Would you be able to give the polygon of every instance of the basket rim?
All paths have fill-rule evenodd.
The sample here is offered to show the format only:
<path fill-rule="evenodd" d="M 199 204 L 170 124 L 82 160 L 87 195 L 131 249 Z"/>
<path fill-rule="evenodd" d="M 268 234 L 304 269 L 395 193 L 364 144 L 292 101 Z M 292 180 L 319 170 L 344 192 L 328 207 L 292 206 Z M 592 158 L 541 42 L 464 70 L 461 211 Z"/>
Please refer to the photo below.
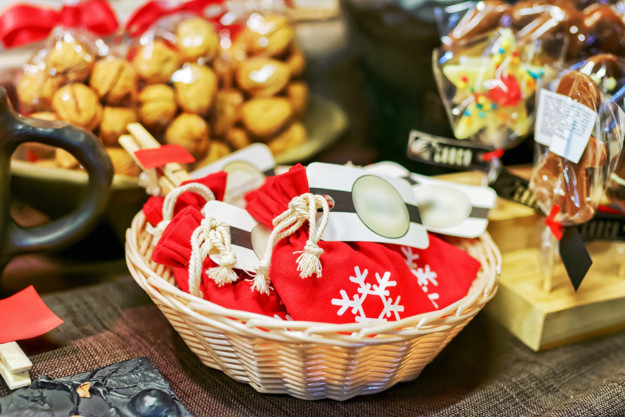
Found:
<path fill-rule="evenodd" d="M 495 295 L 498 287 L 498 279 L 501 272 L 501 254 L 490 236 L 487 232 L 474 239 L 462 239 L 463 242 L 472 242 L 469 246 L 480 244 L 486 251 L 486 258 L 480 260 L 482 265 L 467 295 L 442 309 L 403 318 L 397 321 L 353 323 L 329 323 L 309 321 L 288 320 L 245 311 L 226 308 L 204 299 L 192 295 L 181 290 L 154 271 L 140 254 L 138 240 L 140 233 L 145 233 L 145 215 L 139 210 L 126 233 L 126 260 L 132 276 L 149 295 L 183 314 L 211 324 L 229 331 L 240 331 L 257 336 L 271 338 L 271 331 L 288 333 L 289 337 L 306 341 L 329 334 L 339 334 L 343 341 L 371 344 L 391 342 L 395 339 L 401 340 L 421 334 L 437 332 L 446 327 L 453 327 L 471 318 L 479 312 L 485 303 Z M 230 319 L 227 326 L 222 322 L 211 320 L 211 317 L 222 317 Z M 334 338 L 333 343 L 339 342 Z"/>

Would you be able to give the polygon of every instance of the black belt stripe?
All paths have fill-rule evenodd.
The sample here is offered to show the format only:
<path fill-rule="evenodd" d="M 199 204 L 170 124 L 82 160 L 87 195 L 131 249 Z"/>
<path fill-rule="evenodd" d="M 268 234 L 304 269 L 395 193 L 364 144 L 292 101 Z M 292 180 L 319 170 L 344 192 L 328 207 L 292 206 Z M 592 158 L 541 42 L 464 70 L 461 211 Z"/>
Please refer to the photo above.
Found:
<path fill-rule="evenodd" d="M 330 195 L 334 201 L 334 206 L 332 209 L 333 212 L 348 212 L 356 214 L 356 210 L 353 203 L 352 193 L 350 191 L 334 190 L 318 188 L 311 188 L 310 190 L 312 194 L 326 195 Z M 417 206 L 406 204 L 409 214 L 410 222 L 421 224 L 421 219 L 418 208 Z"/>
<path fill-rule="evenodd" d="M 333 212 L 347 212 L 356 213 L 355 208 L 353 204 L 352 193 L 348 191 L 323 189 L 319 188 L 310 188 L 311 193 L 323 195 L 326 194 L 332 196 L 334 203 Z M 490 208 L 480 207 L 472 207 L 472 211 L 469 215 L 470 218 L 486 219 Z M 421 217 L 417 206 L 406 204 L 408 208 L 410 220 L 413 222 L 421 224 Z"/>
<path fill-rule="evenodd" d="M 251 232 L 231 226 L 230 227 L 231 243 L 237 246 L 243 247 L 252 250 L 254 250 L 252 243 L 251 236 Z"/>

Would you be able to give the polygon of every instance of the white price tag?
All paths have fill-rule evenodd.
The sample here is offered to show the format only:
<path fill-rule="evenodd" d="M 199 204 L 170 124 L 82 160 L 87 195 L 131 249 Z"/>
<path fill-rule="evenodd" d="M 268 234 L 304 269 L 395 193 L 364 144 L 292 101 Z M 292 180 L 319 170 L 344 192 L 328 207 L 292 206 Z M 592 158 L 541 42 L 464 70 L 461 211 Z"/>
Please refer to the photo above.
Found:
<path fill-rule="evenodd" d="M 586 147 L 594 128 L 597 115 L 595 111 L 580 103 L 573 100 L 569 97 L 544 89 L 540 93 L 538 104 L 535 132 L 535 141 L 548 147 L 550 151 L 577 164 Z"/>
<path fill-rule="evenodd" d="M 331 196 L 334 202 L 322 240 L 331 241 L 365 241 L 396 244 L 421 248 L 425 248 L 430 244 L 427 233 L 421 222 L 421 218 L 415 197 L 408 182 L 402 179 L 378 175 L 361 168 L 321 163 L 312 163 L 306 169 L 311 193 Z"/>

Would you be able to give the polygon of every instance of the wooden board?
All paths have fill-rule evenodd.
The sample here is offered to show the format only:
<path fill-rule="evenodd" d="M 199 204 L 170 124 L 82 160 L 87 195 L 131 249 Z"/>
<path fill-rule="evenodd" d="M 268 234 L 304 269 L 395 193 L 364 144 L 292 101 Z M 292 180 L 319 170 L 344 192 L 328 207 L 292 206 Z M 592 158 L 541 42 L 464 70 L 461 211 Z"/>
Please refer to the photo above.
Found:
<path fill-rule="evenodd" d="M 486 306 L 485 313 L 493 317 L 530 348 L 537 351 L 625 329 L 625 243 L 592 242 L 588 246 L 594 264 L 576 293 L 572 286 L 560 261 L 556 263 L 553 274 L 553 289 L 550 293 L 543 289 L 543 275 L 540 270 L 541 256 L 540 248 L 542 232 L 544 228 L 544 218 L 528 208 L 512 202 L 499 199 L 496 207 L 489 215 L 489 231 L 500 248 L 503 258 L 502 273 L 498 293 Z M 449 180 L 472 184 L 479 184 L 483 175 L 479 173 L 465 173 L 443 176 Z M 526 168 L 515 170 L 517 175 L 527 174 Z"/>

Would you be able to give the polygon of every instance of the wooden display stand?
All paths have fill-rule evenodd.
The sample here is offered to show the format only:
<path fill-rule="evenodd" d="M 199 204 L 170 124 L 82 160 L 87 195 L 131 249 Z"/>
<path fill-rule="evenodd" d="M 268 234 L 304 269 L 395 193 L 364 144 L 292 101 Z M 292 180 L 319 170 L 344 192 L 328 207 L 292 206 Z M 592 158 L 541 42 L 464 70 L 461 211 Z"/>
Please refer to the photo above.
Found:
<path fill-rule="evenodd" d="M 489 215 L 489 231 L 501 250 L 503 259 L 502 272 L 498 293 L 487 305 L 484 311 L 498 321 L 532 350 L 537 351 L 625 329 L 625 243 L 594 242 L 587 245 L 594 264 L 576 293 L 558 257 L 555 264 L 551 291 L 543 290 L 543 277 L 540 270 L 541 254 L 540 250 L 542 233 L 545 227 L 544 217 L 537 214 L 531 209 L 507 200 L 499 199 L 497 206 Z M 464 173 L 445 176 L 445 179 L 466 183 L 478 184 L 482 173 Z"/>

